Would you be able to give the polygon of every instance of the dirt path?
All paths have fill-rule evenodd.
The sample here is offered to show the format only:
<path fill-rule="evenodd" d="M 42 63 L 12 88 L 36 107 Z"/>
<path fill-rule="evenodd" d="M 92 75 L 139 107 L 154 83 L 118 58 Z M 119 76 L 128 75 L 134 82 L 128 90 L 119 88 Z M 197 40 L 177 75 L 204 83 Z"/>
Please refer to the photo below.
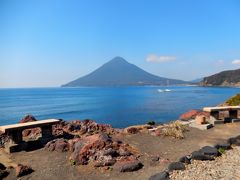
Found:
<path fill-rule="evenodd" d="M 228 138 L 233 136 L 240 135 L 240 123 L 235 124 L 229 124 L 219 125 L 207 131 L 203 131 L 192 128 L 185 134 L 186 136 L 184 140 L 179 140 L 167 137 L 157 137 L 146 134 L 124 135 L 119 136 L 120 139 L 129 144 L 135 147 L 140 151 L 141 155 L 140 159 L 144 165 L 142 169 L 136 172 L 126 173 L 120 173 L 114 170 L 94 169 L 91 165 L 85 166 L 71 166 L 68 160 L 68 154 L 66 153 L 48 152 L 42 149 L 30 152 L 23 152 L 12 154 L 10 158 L 12 161 L 29 165 L 35 170 L 35 172 L 21 179 L 47 180 L 64 179 L 74 180 L 77 179 L 95 179 L 99 180 L 104 179 L 125 179 L 123 180 L 131 179 L 138 180 L 147 179 L 152 175 L 165 169 L 170 162 L 178 160 L 181 156 L 189 154 L 193 151 L 198 149 L 203 146 L 208 145 L 213 145 L 219 142 L 222 142 Z M 158 155 L 163 159 L 169 159 L 169 162 L 164 162 L 152 163 L 150 157 L 154 155 Z"/>

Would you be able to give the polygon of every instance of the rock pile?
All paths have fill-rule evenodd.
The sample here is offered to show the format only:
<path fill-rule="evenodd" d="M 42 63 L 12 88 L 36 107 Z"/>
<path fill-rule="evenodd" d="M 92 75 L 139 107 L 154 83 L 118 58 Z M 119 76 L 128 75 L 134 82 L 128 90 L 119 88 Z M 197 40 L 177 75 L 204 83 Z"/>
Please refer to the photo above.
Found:
<path fill-rule="evenodd" d="M 116 139 L 114 139 L 105 133 L 100 133 L 92 135 L 82 137 L 80 138 L 76 138 L 68 140 L 62 139 L 58 139 L 51 141 L 46 144 L 45 149 L 49 151 L 56 151 L 60 152 L 69 151 L 71 154 L 69 158 L 71 164 L 76 165 L 84 165 L 91 164 L 95 167 L 113 166 L 121 172 L 134 171 L 140 169 L 143 165 L 137 159 L 138 155 L 137 151 L 129 145 L 122 142 Z"/>

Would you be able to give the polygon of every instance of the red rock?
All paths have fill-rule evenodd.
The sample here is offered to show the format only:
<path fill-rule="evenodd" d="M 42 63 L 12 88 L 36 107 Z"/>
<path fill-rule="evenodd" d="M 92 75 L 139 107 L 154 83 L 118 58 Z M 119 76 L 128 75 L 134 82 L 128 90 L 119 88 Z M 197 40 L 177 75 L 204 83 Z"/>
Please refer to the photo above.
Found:
<path fill-rule="evenodd" d="M 95 168 L 96 167 L 109 166 L 114 164 L 119 157 L 132 155 L 132 154 L 128 148 L 130 148 L 130 146 L 114 139 L 103 133 L 101 134 L 97 134 L 85 137 L 84 137 L 79 141 L 74 144 L 73 152 L 72 153 L 69 160 L 74 162 L 78 165 L 83 165 L 88 164 L 90 160 L 93 160 Z"/>
<path fill-rule="evenodd" d="M 195 119 L 197 115 L 202 115 L 206 117 L 207 120 L 210 116 L 210 113 L 208 112 L 200 111 L 196 110 L 192 110 L 190 111 L 189 111 L 183 114 L 179 117 L 179 119 L 184 120 L 186 120 Z"/>
<path fill-rule="evenodd" d="M 128 132 L 126 133 L 135 134 L 139 133 L 139 129 L 134 127 L 129 127 L 129 129 L 128 127 L 126 131 Z"/>
<path fill-rule="evenodd" d="M 22 120 L 21 119 L 19 123 L 23 123 L 30 122 L 37 121 L 35 117 L 31 115 L 26 115 Z"/>
<path fill-rule="evenodd" d="M 45 145 L 45 149 L 49 151 L 65 152 L 69 150 L 69 144 L 67 140 L 61 139 L 56 139 L 54 140 L 53 140 L 49 142 Z"/>
<path fill-rule="evenodd" d="M 187 120 L 194 119 L 199 112 L 200 111 L 195 110 L 191 110 L 181 115 L 180 118 L 182 120 Z"/>
<path fill-rule="evenodd" d="M 26 175 L 27 175 L 33 172 L 33 170 L 30 166 L 22 165 L 23 164 L 18 164 L 16 168 L 15 167 L 16 172 L 16 176 L 19 177 Z"/>

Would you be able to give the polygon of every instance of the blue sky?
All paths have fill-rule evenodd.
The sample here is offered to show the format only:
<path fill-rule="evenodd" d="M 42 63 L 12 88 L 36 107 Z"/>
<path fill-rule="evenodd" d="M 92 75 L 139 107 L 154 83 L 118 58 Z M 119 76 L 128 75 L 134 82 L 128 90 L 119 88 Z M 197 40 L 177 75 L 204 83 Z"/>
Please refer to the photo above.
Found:
<path fill-rule="evenodd" d="M 162 0 L 80 0 L 76 1 L 58 0 L 21 1 L 17 0 L 0 0 L 0 87 L 35 87 L 58 86 L 88 73 L 114 57 L 121 56 L 130 62 L 154 74 L 165 77 L 189 80 L 209 75 L 223 70 L 240 68 L 240 1 L 236 0 Z"/>

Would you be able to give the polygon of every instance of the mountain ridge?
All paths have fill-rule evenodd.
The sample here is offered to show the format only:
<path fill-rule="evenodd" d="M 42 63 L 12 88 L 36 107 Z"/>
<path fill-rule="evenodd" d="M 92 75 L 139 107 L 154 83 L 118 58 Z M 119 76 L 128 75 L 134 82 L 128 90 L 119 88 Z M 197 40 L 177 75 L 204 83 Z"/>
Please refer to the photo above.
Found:
<path fill-rule="evenodd" d="M 130 85 L 128 86 L 135 85 L 170 85 L 185 84 L 188 82 L 184 81 L 175 79 L 171 79 L 157 76 L 150 73 L 140 68 L 135 65 L 130 63 L 121 57 L 117 56 L 111 60 L 101 66 L 97 69 L 90 73 L 84 76 L 63 85 L 61 86 L 63 87 L 67 87 L 90 86 L 125 86 Z"/>
<path fill-rule="evenodd" d="M 240 69 L 236 69 L 234 70 L 230 70 L 222 71 L 218 73 L 212 75 L 204 78 L 203 81 L 200 82 L 200 85 L 205 86 L 226 86 L 233 87 L 240 86 Z"/>

